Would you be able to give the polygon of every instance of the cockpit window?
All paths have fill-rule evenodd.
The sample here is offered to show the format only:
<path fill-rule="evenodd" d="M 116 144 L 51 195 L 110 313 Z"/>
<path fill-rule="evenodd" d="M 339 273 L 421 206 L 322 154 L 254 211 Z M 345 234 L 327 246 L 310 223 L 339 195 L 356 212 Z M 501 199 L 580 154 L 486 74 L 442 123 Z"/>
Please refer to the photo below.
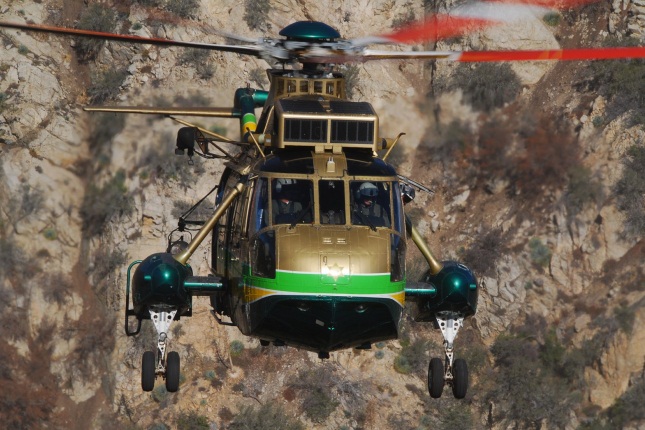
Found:
<path fill-rule="evenodd" d="M 313 222 L 313 182 L 308 180 L 285 178 L 271 179 L 272 189 L 272 224 L 288 224 L 309 223 Z"/>
<path fill-rule="evenodd" d="M 340 180 L 320 180 L 318 184 L 319 190 L 320 212 L 320 224 L 343 225 L 346 223 L 345 217 L 345 197 L 344 182 Z"/>
<path fill-rule="evenodd" d="M 351 205 L 351 222 L 355 225 L 363 225 L 368 226 L 373 229 L 377 227 L 391 227 L 391 194 L 392 188 L 391 183 L 387 182 L 369 181 L 350 181 Z"/>

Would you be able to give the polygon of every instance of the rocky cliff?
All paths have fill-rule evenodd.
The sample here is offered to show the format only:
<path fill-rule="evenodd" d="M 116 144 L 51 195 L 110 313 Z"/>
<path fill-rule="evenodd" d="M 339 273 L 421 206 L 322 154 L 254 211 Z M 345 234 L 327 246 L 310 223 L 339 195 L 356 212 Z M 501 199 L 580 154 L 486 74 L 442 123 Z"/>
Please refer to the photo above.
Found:
<path fill-rule="evenodd" d="M 416 324 L 408 318 L 400 340 L 376 345 L 372 351 L 342 351 L 323 362 L 311 353 L 276 347 L 265 348 L 211 318 L 207 299 L 198 301 L 194 317 L 175 324 L 170 342 L 182 359 L 182 382 L 178 394 L 167 393 L 160 384 L 151 394 L 140 392 L 140 356 L 155 343 L 152 328 L 144 325 L 141 337 L 129 338 L 123 332 L 125 277 L 129 262 L 163 250 L 179 214 L 216 185 L 222 164 L 173 156 L 176 125 L 167 119 L 136 116 L 90 115 L 80 109 L 88 103 L 229 106 L 236 87 L 265 85 L 263 61 L 222 53 L 205 56 L 175 49 L 105 43 L 88 47 L 73 39 L 10 30 L 0 31 L 0 285 L 3 303 L 0 378 L 0 418 L 14 428 L 114 428 L 115 423 L 133 428 L 266 428 L 276 420 L 288 428 L 634 428 L 644 425 L 645 301 L 643 225 L 637 209 L 645 207 L 642 183 L 643 152 L 642 101 L 617 92 L 620 70 L 586 64 L 519 63 L 487 70 L 444 63 L 378 62 L 354 65 L 353 98 L 374 104 L 385 136 L 407 133 L 393 160 L 402 173 L 435 189 L 435 196 L 420 195 L 407 209 L 439 256 L 460 259 L 475 269 L 482 285 L 478 313 L 457 339 L 458 354 L 470 359 L 472 379 L 468 398 L 429 400 L 424 379 L 429 357 L 441 354 L 441 336 L 428 324 Z M 346 38 L 382 32 L 446 5 L 412 1 L 356 0 L 331 5 L 297 0 L 249 1 L 246 9 L 225 1 L 142 1 L 5 3 L 0 9 L 0 19 L 74 26 L 91 6 L 114 11 L 113 31 L 178 39 L 223 42 L 218 30 L 249 36 L 273 35 L 292 21 L 311 19 L 331 23 Z M 599 45 L 614 36 L 625 43 L 641 35 L 640 4 L 613 1 L 511 27 L 501 26 L 437 45 L 439 49 L 527 49 Z M 190 263 L 200 275 L 209 273 L 209 244 L 204 244 Z M 237 124 L 213 119 L 202 125 L 235 137 Z M 409 276 L 418 276 L 424 268 L 420 255 L 412 249 L 407 263 Z M 508 77 L 503 85 L 484 79 L 490 74 Z"/>

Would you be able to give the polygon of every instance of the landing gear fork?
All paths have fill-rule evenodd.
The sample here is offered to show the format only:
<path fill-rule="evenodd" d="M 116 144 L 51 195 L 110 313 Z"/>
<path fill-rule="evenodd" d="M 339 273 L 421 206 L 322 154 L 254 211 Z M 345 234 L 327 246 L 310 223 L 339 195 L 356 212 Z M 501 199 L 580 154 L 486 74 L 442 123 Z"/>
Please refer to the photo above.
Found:
<path fill-rule="evenodd" d="M 180 368 L 180 363 L 179 354 L 174 351 L 167 353 L 167 348 L 168 332 L 177 312 L 176 308 L 172 310 L 155 308 L 149 308 L 150 318 L 154 325 L 158 335 L 157 342 L 157 350 L 156 355 L 151 351 L 146 351 L 143 356 L 142 361 L 142 387 L 144 391 L 152 391 L 156 376 L 163 376 L 166 380 L 166 388 L 168 392 L 176 392 L 179 386 Z"/>
<path fill-rule="evenodd" d="M 454 341 L 460 328 L 463 327 L 464 315 L 459 313 L 449 312 L 441 312 L 436 314 L 436 319 L 444 339 L 445 365 L 441 367 L 441 363 L 439 359 L 432 359 L 430 364 L 428 378 L 428 386 L 431 397 L 436 398 L 440 397 L 443 389 L 443 384 L 451 386 L 454 396 L 458 399 L 464 398 L 466 394 L 468 383 L 468 372 L 465 360 L 461 359 L 454 359 Z M 443 379 L 436 374 L 443 370 Z M 442 384 L 441 388 L 437 384 Z"/>

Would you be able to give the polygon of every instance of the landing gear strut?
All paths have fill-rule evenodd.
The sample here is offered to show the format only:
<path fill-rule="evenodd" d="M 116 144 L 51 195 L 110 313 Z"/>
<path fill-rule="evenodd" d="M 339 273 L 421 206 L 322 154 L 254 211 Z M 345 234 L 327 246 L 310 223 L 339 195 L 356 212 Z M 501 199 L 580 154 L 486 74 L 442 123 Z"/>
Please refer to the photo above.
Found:
<path fill-rule="evenodd" d="M 147 351 L 143 354 L 142 361 L 141 383 L 143 391 L 152 391 L 156 377 L 157 375 L 164 377 L 166 381 L 166 388 L 168 392 L 175 392 L 179 389 L 180 369 L 180 358 L 178 353 L 173 351 L 166 354 L 167 334 L 170 326 L 178 310 L 159 307 L 149 309 L 150 317 L 154 325 L 158 335 L 157 346 L 157 352 Z"/>
<path fill-rule="evenodd" d="M 454 359 L 454 346 L 453 344 L 459 330 L 463 325 L 464 315 L 459 313 L 451 312 L 440 312 L 436 314 L 436 319 L 444 339 L 445 359 L 445 367 L 439 358 L 432 358 L 430 362 L 428 373 L 428 387 L 431 398 L 440 398 L 445 384 L 451 386 L 455 398 L 462 399 L 466 396 L 468 385 L 468 371 L 465 359 Z"/>

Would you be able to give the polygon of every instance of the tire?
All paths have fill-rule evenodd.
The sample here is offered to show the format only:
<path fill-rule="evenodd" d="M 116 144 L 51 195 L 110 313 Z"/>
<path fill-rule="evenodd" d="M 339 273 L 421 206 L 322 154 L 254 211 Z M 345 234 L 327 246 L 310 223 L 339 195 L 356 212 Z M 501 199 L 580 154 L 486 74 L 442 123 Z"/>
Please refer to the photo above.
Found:
<path fill-rule="evenodd" d="M 444 367 L 442 361 L 437 357 L 431 359 L 429 366 L 428 373 L 428 387 L 429 393 L 432 398 L 440 398 L 442 394 L 445 382 L 444 377 Z"/>
<path fill-rule="evenodd" d="M 168 392 L 174 392 L 178 391 L 179 386 L 180 374 L 180 358 L 178 353 L 174 351 L 168 353 L 166 364 L 166 388 Z"/>
<path fill-rule="evenodd" d="M 143 391 L 148 392 L 152 391 L 154 387 L 156 375 L 156 365 L 155 354 L 151 351 L 145 351 L 142 357 L 141 384 Z"/>
<path fill-rule="evenodd" d="M 456 399 L 461 399 L 465 398 L 467 392 L 468 386 L 468 370 L 466 362 L 464 359 L 456 359 L 453 364 L 453 394 Z"/>

